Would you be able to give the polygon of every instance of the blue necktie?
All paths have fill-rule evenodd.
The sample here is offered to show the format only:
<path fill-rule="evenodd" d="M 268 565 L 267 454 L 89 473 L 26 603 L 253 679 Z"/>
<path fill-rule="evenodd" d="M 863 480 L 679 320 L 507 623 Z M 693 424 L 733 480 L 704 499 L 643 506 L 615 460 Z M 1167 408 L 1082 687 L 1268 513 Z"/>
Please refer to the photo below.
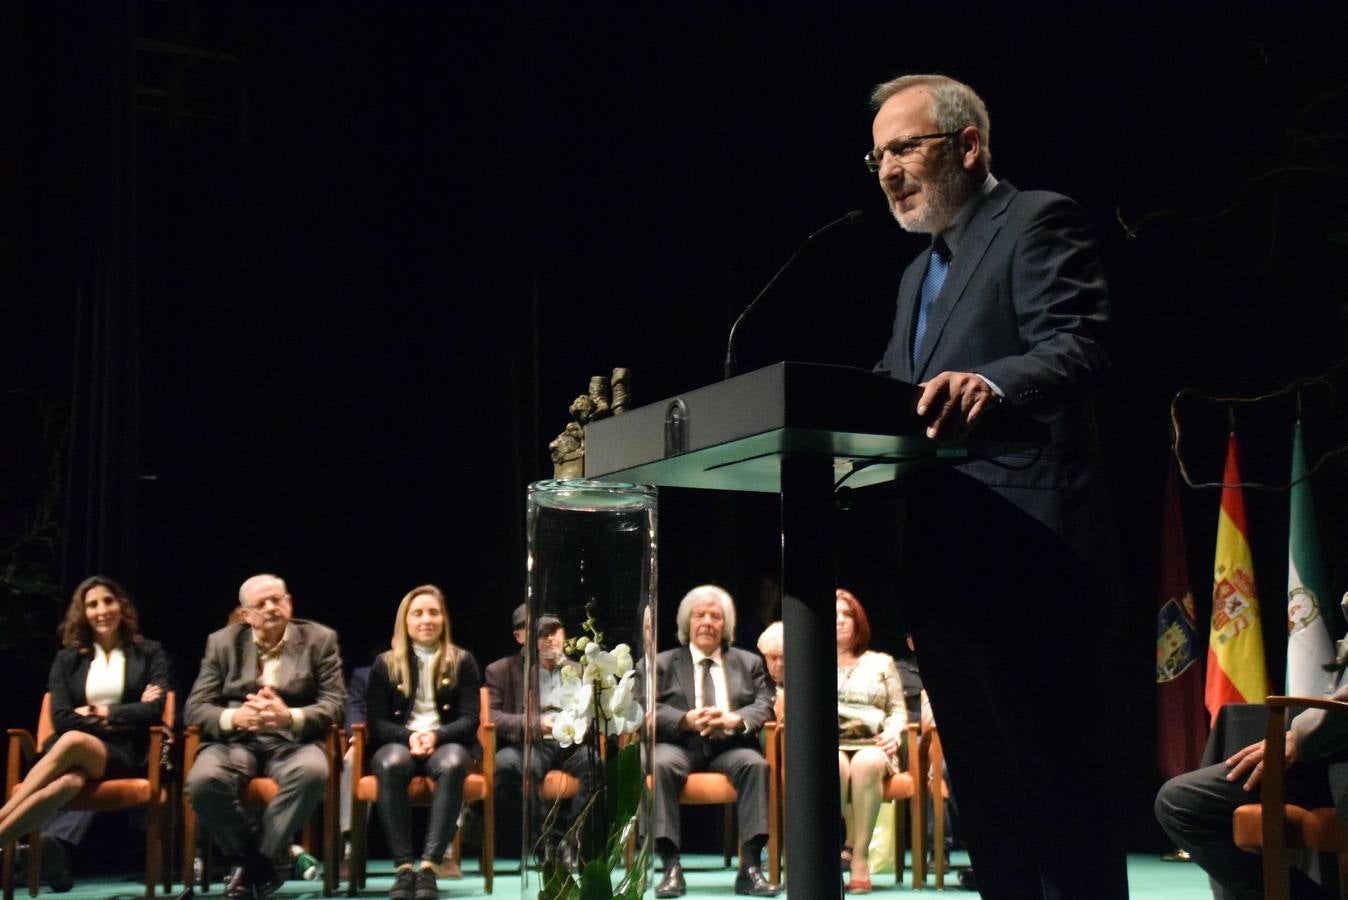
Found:
<path fill-rule="evenodd" d="M 938 236 L 933 242 L 929 263 L 920 288 L 918 312 L 914 330 L 912 353 L 913 361 L 917 359 L 927 327 L 929 312 L 945 281 L 949 270 L 950 256 L 948 248 L 943 240 Z"/>

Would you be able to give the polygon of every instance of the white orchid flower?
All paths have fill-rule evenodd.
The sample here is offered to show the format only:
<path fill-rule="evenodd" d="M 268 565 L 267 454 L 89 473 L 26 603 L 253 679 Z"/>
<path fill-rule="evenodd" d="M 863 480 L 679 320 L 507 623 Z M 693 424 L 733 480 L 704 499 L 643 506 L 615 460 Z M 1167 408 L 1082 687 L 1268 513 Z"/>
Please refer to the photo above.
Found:
<path fill-rule="evenodd" d="M 552 734 L 559 746 L 565 748 L 583 741 L 589 725 L 589 718 L 585 716 L 576 716 L 566 709 L 555 715 Z"/>
<path fill-rule="evenodd" d="M 625 643 L 620 643 L 613 648 L 611 652 L 617 666 L 616 674 L 621 677 L 635 668 L 630 646 Z"/>
<path fill-rule="evenodd" d="M 562 707 L 577 716 L 589 716 L 592 711 L 594 696 L 594 687 L 592 683 L 584 682 L 579 686 L 577 690 L 569 695 L 564 693 L 562 697 Z"/>
<path fill-rule="evenodd" d="M 613 653 L 604 650 L 594 643 L 586 647 L 584 663 L 586 671 L 585 676 L 586 680 L 610 686 L 616 683 L 616 679 L 620 673 L 618 660 Z"/>
<path fill-rule="evenodd" d="M 606 732 L 611 735 L 623 734 L 637 730 L 644 716 L 643 709 L 636 697 L 636 681 L 634 672 L 628 670 L 614 688 L 603 694 L 601 707 L 605 716 Z"/>

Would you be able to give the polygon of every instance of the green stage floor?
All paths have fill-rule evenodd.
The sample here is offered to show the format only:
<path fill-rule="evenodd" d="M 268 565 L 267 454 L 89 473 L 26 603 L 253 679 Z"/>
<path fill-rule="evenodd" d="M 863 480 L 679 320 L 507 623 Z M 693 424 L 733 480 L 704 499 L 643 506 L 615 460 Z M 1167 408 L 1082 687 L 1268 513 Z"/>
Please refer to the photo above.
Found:
<path fill-rule="evenodd" d="M 1206 876 L 1193 864 L 1163 862 L 1156 856 L 1133 854 L 1128 859 L 1131 900 L 1208 900 L 1211 896 Z M 494 897 L 515 900 L 519 897 L 519 878 L 515 861 L 498 860 L 493 894 L 486 894 L 474 859 L 465 861 L 465 877 L 460 880 L 440 880 L 441 895 L 443 899 Z M 731 900 L 734 870 L 722 868 L 720 857 L 711 855 L 684 855 L 685 871 L 689 886 L 687 897 L 705 900 Z M 78 879 L 75 888 L 64 896 L 65 900 L 138 900 L 144 896 L 140 883 L 125 879 Z M 360 896 L 374 898 L 384 897 L 392 882 L 392 866 L 388 860 L 371 861 L 367 886 Z M 321 896 L 315 882 L 291 881 L 275 896 L 281 900 L 307 900 Z M 892 873 L 876 876 L 874 896 L 889 896 L 914 893 L 909 885 L 911 878 L 909 873 L 902 888 L 894 886 L 894 877 Z M 975 893 L 959 890 L 952 873 L 947 879 L 945 894 L 975 898 Z M 925 894 L 933 894 L 934 878 L 929 872 Z M 15 898 L 27 898 L 26 888 L 16 885 Z M 955 853 L 953 863 L 962 864 L 968 860 L 964 854 Z M 204 896 L 222 897 L 217 886 Z M 43 887 L 42 897 L 51 896 L 51 890 Z M 346 896 L 344 883 L 337 896 Z"/>

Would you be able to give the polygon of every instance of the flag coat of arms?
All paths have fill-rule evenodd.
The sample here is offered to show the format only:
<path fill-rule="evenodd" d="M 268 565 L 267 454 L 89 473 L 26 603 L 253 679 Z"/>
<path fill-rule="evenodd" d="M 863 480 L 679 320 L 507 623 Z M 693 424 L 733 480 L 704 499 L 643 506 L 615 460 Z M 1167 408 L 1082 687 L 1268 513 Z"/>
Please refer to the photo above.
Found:
<path fill-rule="evenodd" d="M 1260 615 L 1242 488 L 1229 486 L 1222 489 L 1215 553 L 1213 593 L 1205 693 L 1205 702 L 1213 724 L 1221 707 L 1228 703 L 1262 703 L 1269 692 Z M 1236 435 L 1232 433 L 1228 438 L 1227 455 L 1223 478 L 1224 484 L 1233 485 L 1241 482 Z"/>
<path fill-rule="evenodd" d="M 1207 723 L 1204 711 L 1204 684 L 1200 654 L 1202 650 L 1188 564 L 1181 509 L 1178 467 L 1172 463 L 1167 481 L 1162 518 L 1159 576 L 1156 656 L 1157 710 L 1157 766 L 1163 777 L 1170 778 L 1199 767 L 1207 737 Z"/>

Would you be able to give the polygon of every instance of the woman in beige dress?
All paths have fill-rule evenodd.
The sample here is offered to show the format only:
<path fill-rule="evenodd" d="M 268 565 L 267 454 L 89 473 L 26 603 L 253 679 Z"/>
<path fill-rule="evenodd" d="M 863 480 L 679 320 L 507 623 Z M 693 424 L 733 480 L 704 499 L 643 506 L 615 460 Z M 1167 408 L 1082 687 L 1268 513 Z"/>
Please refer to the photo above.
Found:
<path fill-rule="evenodd" d="M 841 858 L 850 868 L 849 892 L 866 893 L 872 889 L 867 855 L 884 791 L 884 779 L 899 768 L 898 754 L 906 724 L 905 697 L 894 659 L 889 654 L 869 650 L 870 628 L 864 609 L 851 593 L 840 588 L 836 592 L 837 683 L 839 734 L 839 771 L 840 793 L 845 825 L 845 840 Z"/>

